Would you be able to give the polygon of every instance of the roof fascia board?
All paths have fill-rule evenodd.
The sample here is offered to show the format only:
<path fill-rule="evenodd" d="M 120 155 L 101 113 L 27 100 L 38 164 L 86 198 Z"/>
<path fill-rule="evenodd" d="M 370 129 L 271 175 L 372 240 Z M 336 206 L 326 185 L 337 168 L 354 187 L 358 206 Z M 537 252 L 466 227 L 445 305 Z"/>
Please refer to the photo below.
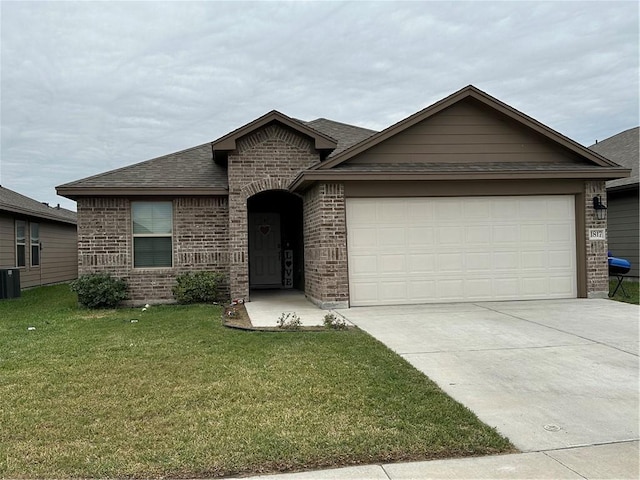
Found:
<path fill-rule="evenodd" d="M 116 188 L 110 187 L 67 187 L 61 186 L 56 188 L 57 194 L 74 200 L 80 197 L 111 196 L 121 196 L 125 197 L 138 196 L 228 196 L 229 192 L 227 189 L 207 188 L 177 187 L 173 188 L 153 187 L 130 187 L 132 188 L 120 187 Z"/>
<path fill-rule="evenodd" d="M 75 225 L 77 222 L 71 219 L 64 218 L 53 215 L 49 215 L 45 213 L 36 212 L 31 210 L 8 205 L 0 205 L 0 211 L 9 212 L 7 213 L 22 215 L 35 218 L 58 222 L 71 224 Z"/>
<path fill-rule="evenodd" d="M 313 139 L 316 150 L 332 150 L 337 147 L 337 143 L 334 139 L 283 114 L 274 110 L 212 142 L 212 150 L 228 151 L 232 151 L 236 149 L 236 142 L 239 138 L 248 134 L 273 122 L 278 122 Z"/>
<path fill-rule="evenodd" d="M 449 107 L 458 102 L 470 97 L 522 124 L 541 134 L 550 140 L 579 155 L 601 166 L 618 166 L 615 163 L 579 144 L 532 118 L 471 85 L 469 85 L 445 98 L 391 126 L 340 153 L 330 160 L 311 168 L 313 170 L 322 170 L 329 169 L 359 154 L 376 145 Z"/>
<path fill-rule="evenodd" d="M 631 170 L 616 168 L 605 168 L 597 170 L 587 169 L 580 169 L 553 171 L 527 170 L 508 170 L 497 172 L 474 172 L 471 178 L 468 171 L 442 172 L 411 172 L 407 171 L 385 172 L 368 172 L 307 170 L 296 178 L 289 187 L 289 190 L 294 191 L 305 188 L 310 184 L 317 181 L 349 181 L 357 180 L 361 181 L 410 180 L 497 180 L 528 179 L 599 179 L 603 180 L 620 178 L 629 176 Z"/>

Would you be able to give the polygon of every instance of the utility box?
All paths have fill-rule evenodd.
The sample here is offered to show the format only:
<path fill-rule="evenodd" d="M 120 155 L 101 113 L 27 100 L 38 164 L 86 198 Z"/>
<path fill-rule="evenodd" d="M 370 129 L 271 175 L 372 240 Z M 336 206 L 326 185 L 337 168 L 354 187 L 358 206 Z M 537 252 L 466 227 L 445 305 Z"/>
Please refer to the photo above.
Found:
<path fill-rule="evenodd" d="M 0 269 L 0 299 L 16 298 L 20 296 L 21 292 L 20 285 L 20 270 L 16 267 L 11 269 Z"/>

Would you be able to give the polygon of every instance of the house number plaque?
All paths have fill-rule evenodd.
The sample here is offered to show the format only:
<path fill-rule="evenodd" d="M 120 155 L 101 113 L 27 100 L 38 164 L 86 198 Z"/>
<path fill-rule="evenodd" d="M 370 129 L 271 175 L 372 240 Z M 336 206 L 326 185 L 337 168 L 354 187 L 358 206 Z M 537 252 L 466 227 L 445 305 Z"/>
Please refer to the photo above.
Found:
<path fill-rule="evenodd" d="M 606 233 L 605 229 L 601 228 L 596 228 L 598 229 L 589 229 L 589 239 L 590 241 L 594 241 L 605 240 L 606 238 Z"/>
<path fill-rule="evenodd" d="M 284 250 L 284 288 L 293 288 L 293 250 Z"/>

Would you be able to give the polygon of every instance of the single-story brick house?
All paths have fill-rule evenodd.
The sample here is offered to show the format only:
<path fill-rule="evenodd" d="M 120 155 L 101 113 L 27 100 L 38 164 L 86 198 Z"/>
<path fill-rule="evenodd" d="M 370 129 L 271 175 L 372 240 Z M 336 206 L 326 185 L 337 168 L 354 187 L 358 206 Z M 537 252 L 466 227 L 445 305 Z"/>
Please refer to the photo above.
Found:
<path fill-rule="evenodd" d="M 632 267 L 627 276 L 638 279 L 640 272 L 639 264 L 640 260 L 639 254 L 640 246 L 639 238 L 640 222 L 639 194 L 640 176 L 640 151 L 639 147 L 640 127 L 635 127 L 616 134 L 589 147 L 592 150 L 620 165 L 631 169 L 631 175 L 626 178 L 611 180 L 606 183 L 607 197 L 608 242 L 610 250 L 614 256 L 627 259 L 632 263 Z"/>
<path fill-rule="evenodd" d="M 597 219 L 594 196 L 606 203 L 605 181 L 630 175 L 625 169 L 470 85 L 380 132 L 322 119 L 305 122 L 273 111 L 210 143 L 59 186 L 57 192 L 78 202 L 79 273 L 106 271 L 128 280 L 132 303 L 170 301 L 176 274 L 192 270 L 220 271 L 228 277 L 230 297 L 250 300 L 251 289 L 296 287 L 322 307 L 417 303 L 606 296 L 608 290 L 606 226 L 606 219 Z"/>
<path fill-rule="evenodd" d="M 77 278 L 78 269 L 77 250 L 76 213 L 58 206 L 52 207 L 20 194 L 7 188 L 0 186 L 0 269 L 19 269 L 20 287 L 25 288 L 68 281 Z"/>

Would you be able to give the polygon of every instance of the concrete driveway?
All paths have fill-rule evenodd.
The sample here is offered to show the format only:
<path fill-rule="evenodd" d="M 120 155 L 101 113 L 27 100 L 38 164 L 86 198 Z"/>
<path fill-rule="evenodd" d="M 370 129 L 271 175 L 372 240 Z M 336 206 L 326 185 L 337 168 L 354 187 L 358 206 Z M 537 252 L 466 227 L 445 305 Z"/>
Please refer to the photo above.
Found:
<path fill-rule="evenodd" d="M 531 452 L 639 440 L 639 307 L 602 299 L 572 300 L 352 308 L 338 311 L 341 315 L 391 348 L 433 380 L 451 396 L 471 409 L 483 422 L 495 427 L 522 451 Z"/>

